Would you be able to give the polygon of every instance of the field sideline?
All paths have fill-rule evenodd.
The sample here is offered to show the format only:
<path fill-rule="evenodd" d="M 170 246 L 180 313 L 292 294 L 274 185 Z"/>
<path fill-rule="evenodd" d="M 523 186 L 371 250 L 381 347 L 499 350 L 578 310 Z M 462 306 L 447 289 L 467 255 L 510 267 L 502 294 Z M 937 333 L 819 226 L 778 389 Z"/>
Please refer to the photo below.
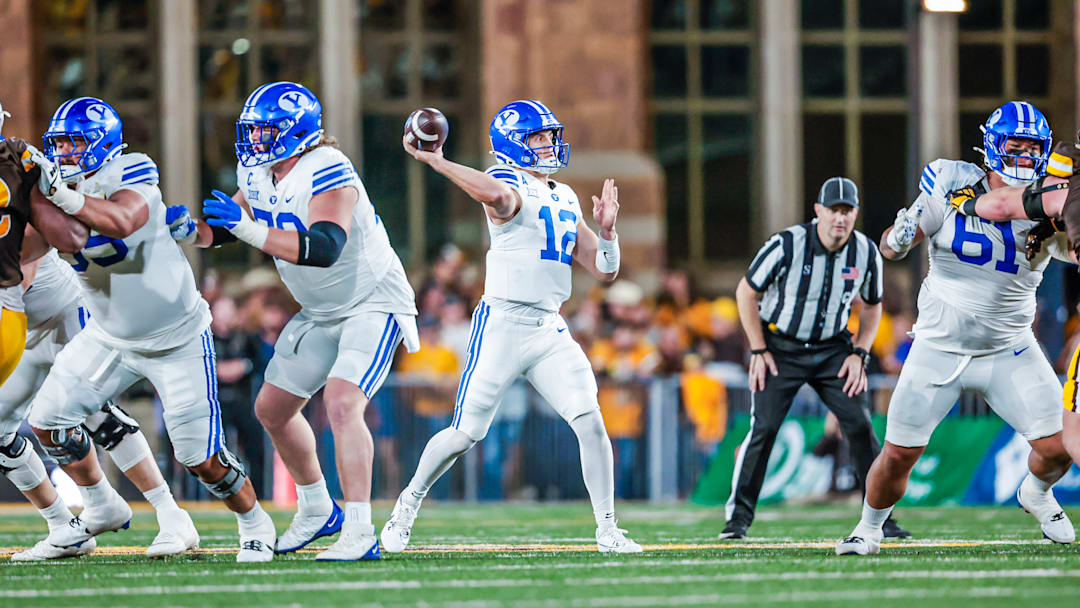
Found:
<path fill-rule="evenodd" d="M 565 606 L 830 605 L 871 602 L 876 606 L 944 606 L 976 601 L 979 606 L 1071 605 L 1080 593 L 1080 545 L 1062 546 L 1040 541 L 1036 522 L 1017 508 L 905 508 L 896 515 L 918 537 L 912 541 L 886 544 L 878 558 L 835 558 L 831 546 L 854 526 L 856 507 L 791 507 L 763 509 L 747 541 L 719 542 L 715 536 L 723 526 L 722 510 L 688 505 L 621 505 L 619 524 L 648 549 L 644 555 L 611 557 L 596 554 L 590 508 L 584 503 L 459 505 L 427 503 L 412 534 L 415 546 L 402 555 L 385 555 L 381 562 L 342 564 L 312 562 L 313 551 L 247 567 L 234 563 L 235 519 L 212 504 L 192 505 L 192 513 L 203 539 L 198 553 L 167 560 L 148 561 L 140 553 L 157 530 L 152 513 L 139 509 L 129 531 L 102 536 L 98 553 L 86 558 L 41 564 L 15 564 L 6 559 L 16 548 L 30 545 L 44 534 L 44 524 L 27 505 L 0 507 L 0 606 L 225 606 L 346 605 L 557 608 Z M 375 504 L 377 525 L 381 525 L 391 504 Z M 281 531 L 292 514 L 273 512 Z"/>

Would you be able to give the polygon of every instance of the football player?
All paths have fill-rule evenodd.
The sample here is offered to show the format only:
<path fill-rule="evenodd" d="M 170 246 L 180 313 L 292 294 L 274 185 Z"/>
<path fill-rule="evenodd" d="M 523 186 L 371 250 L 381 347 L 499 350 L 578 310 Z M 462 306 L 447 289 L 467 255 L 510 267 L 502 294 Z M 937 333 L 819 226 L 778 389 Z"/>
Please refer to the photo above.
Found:
<path fill-rule="evenodd" d="M 899 211 L 895 224 L 883 234 L 881 252 L 888 259 L 898 259 L 925 236 L 929 241 L 930 268 L 919 295 L 914 344 L 903 367 L 889 407 L 884 447 L 869 471 L 862 517 L 854 531 L 836 547 L 836 554 L 878 554 L 884 521 L 904 493 L 910 473 L 934 430 L 966 388 L 982 393 L 990 407 L 1030 443 L 1029 472 L 1017 491 L 1020 505 L 1035 517 L 1047 538 L 1060 543 L 1074 542 L 1075 530 L 1051 492 L 1052 485 L 1065 474 L 1072 462 L 1062 443 L 1061 385 L 1031 330 L 1036 308 L 1035 294 L 1050 256 L 1069 261 L 1067 245 L 1061 236 L 1048 240 L 1048 248 L 1029 257 L 1021 255 L 1028 234 L 1037 224 L 1031 220 L 993 222 L 957 213 L 947 200 L 949 193 L 968 186 L 986 191 L 1030 183 L 1042 176 L 1050 152 L 1051 132 L 1044 115 L 1027 102 L 1008 102 L 996 110 L 984 124 L 984 167 L 960 161 L 940 159 L 929 164 L 922 173 L 919 196 L 910 209 Z"/>
<path fill-rule="evenodd" d="M 374 444 L 363 416 L 368 403 L 384 381 L 398 346 L 403 340 L 410 352 L 418 349 L 415 296 L 379 216 L 351 162 L 322 131 L 320 102 L 309 89 L 289 81 L 262 85 L 248 97 L 237 122 L 238 191 L 231 196 L 216 190 L 202 208 L 207 223 L 199 222 L 198 246 L 210 246 L 239 239 L 273 256 L 281 278 L 302 309 L 281 332 L 255 404 L 255 412 L 296 483 L 299 506 L 292 523 L 276 542 L 278 553 L 296 551 L 317 538 L 341 532 L 337 542 L 316 556 L 317 560 L 348 561 L 379 558 L 379 548 L 371 518 L 370 499 Z M 344 512 L 330 497 L 318 462 L 314 433 L 300 410 L 321 387 L 335 443 L 335 456 L 345 501 Z"/>
<path fill-rule="evenodd" d="M 42 159 L 39 189 L 55 206 L 92 231 L 83 248 L 73 255 L 67 255 L 82 281 L 84 305 L 90 314 L 85 326 L 60 351 L 31 405 L 29 422 L 43 447 L 81 487 L 87 508 L 68 525 L 51 531 L 47 543 L 62 548 L 80 545 L 101 532 L 127 527 L 132 511 L 103 477 L 89 433 L 81 425 L 84 419 L 141 378 L 148 379 L 162 399 L 165 425 L 177 459 L 237 515 L 240 538 L 239 562 L 272 560 L 275 532 L 272 520 L 261 508 L 241 463 L 225 447 L 216 388 L 216 372 L 208 306 L 198 293 L 190 264 L 171 236 L 159 188 L 157 164 L 143 153 L 124 154 L 122 123 L 114 108 L 98 98 L 83 97 L 65 101 L 56 111 L 43 138 L 47 159 Z"/>
<path fill-rule="evenodd" d="M 584 481 L 591 499 L 597 525 L 596 538 L 599 552 L 634 553 L 643 549 L 615 525 L 613 453 L 598 406 L 596 381 L 588 358 L 571 336 L 558 310 L 571 293 L 572 262 L 576 262 L 598 279 L 613 282 L 620 266 L 620 251 L 615 226 L 618 210 L 618 192 L 613 180 L 605 180 L 600 198 L 593 196 L 593 218 L 600 226 L 599 236 L 589 228 L 574 190 L 550 176 L 568 164 L 569 145 L 563 141 L 563 126 L 544 104 L 529 99 L 504 105 L 490 125 L 491 146 L 499 163 L 483 172 L 446 160 L 440 148 L 432 152 L 420 151 L 403 138 L 404 150 L 446 177 L 483 205 L 491 242 L 487 257 L 484 295 L 473 315 L 472 336 L 451 425 L 433 436 L 426 445 L 412 480 L 400 495 L 380 537 L 386 550 L 399 553 L 408 543 L 415 516 L 431 485 L 463 454 L 485 437 L 504 392 L 522 374 L 570 425 L 578 439 Z"/>
<path fill-rule="evenodd" d="M 85 326 L 89 314 L 83 305 L 79 280 L 71 266 L 60 259 L 54 250 L 38 260 L 23 266 L 25 291 L 23 301 L 28 322 L 26 350 L 15 371 L 0 389 L 0 460 L 8 459 L 10 464 L 23 461 L 12 468 L 1 467 L 5 474 L 39 511 L 49 524 L 50 529 L 67 525 L 74 518 L 45 475 L 45 467 L 29 442 L 15 433 L 25 417 L 33 396 L 41 385 L 61 348 Z M 198 545 L 199 537 L 188 513 L 178 506 L 158 468 L 153 455 L 138 423 L 117 406 L 107 403 L 101 410 L 89 416 L 83 425 L 93 441 L 107 451 L 117 466 L 136 486 L 155 509 L 160 532 L 145 552 L 148 557 L 162 557 L 181 553 Z M 97 542 L 92 538 L 78 546 L 56 547 L 44 539 L 31 548 L 13 555 L 13 561 L 34 561 L 82 555 L 93 551 Z"/>

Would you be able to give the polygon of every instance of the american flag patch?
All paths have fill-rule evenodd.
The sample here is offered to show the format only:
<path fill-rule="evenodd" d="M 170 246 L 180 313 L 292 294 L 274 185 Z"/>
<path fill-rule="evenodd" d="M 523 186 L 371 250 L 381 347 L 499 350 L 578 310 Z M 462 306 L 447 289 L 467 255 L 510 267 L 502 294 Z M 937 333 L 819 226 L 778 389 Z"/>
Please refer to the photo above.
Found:
<path fill-rule="evenodd" d="M 844 280 L 858 280 L 860 273 L 860 269 L 856 267 L 843 267 L 841 273 L 841 278 Z"/>

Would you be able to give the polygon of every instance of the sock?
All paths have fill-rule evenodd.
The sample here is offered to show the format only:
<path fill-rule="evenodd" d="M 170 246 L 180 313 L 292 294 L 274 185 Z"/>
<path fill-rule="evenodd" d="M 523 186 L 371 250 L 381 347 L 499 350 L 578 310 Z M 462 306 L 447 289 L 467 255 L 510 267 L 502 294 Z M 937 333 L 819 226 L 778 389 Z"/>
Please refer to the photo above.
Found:
<path fill-rule="evenodd" d="M 54 502 L 49 506 L 39 510 L 40 513 L 47 522 L 50 530 L 67 524 L 73 517 L 72 513 L 60 497 L 58 496 Z"/>
<path fill-rule="evenodd" d="M 296 484 L 298 503 L 298 511 L 303 514 L 313 516 L 329 516 L 333 509 L 332 504 L 332 500 L 327 489 L 325 479 L 321 479 L 316 482 L 305 485 Z"/>
<path fill-rule="evenodd" d="M 151 489 L 143 493 L 144 498 L 152 505 L 157 512 L 179 510 L 179 507 L 176 502 L 167 483 L 163 483 L 159 486 Z"/>
<path fill-rule="evenodd" d="M 258 523 L 265 517 L 267 516 L 258 502 L 257 501 L 252 509 L 245 513 L 236 513 L 236 517 L 240 528 L 242 530 L 254 527 Z"/>
<path fill-rule="evenodd" d="M 343 522 L 343 533 L 348 529 L 367 535 L 374 534 L 374 528 L 371 521 L 371 506 L 369 502 L 346 502 L 344 510 L 345 518 Z"/>
<path fill-rule="evenodd" d="M 1040 495 L 1044 495 L 1049 492 L 1055 484 L 1045 482 L 1029 472 L 1026 476 L 1022 483 L 1025 491 L 1025 496 L 1029 493 L 1036 493 Z"/>
<path fill-rule="evenodd" d="M 856 529 L 857 532 L 868 533 L 880 535 L 884 523 L 888 518 L 893 508 L 892 506 L 882 509 L 876 509 L 870 506 L 864 498 L 862 514 L 861 519 Z"/>
<path fill-rule="evenodd" d="M 614 507 L 614 489 L 613 452 L 599 411 L 595 410 L 570 422 L 571 427 L 578 439 L 583 478 L 591 500 L 598 527 L 615 526 Z"/>
<path fill-rule="evenodd" d="M 103 505 L 111 501 L 116 492 L 111 486 L 106 478 L 102 477 L 100 481 L 95 484 L 87 486 L 78 486 L 79 491 L 83 499 L 86 508 L 90 508 Z"/>
<path fill-rule="evenodd" d="M 413 477 L 400 497 L 404 503 L 415 509 L 419 509 L 421 503 L 433 484 L 453 465 L 457 458 L 469 450 L 476 442 L 463 432 L 452 428 L 446 428 L 434 435 L 429 441 L 425 447 Z"/>

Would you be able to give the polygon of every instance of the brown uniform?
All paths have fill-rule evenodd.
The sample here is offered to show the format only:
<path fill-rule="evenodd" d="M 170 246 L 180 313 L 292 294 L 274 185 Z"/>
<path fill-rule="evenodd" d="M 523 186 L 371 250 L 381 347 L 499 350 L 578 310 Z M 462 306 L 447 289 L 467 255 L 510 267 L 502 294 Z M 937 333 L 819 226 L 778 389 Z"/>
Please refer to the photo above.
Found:
<path fill-rule="evenodd" d="M 24 169 L 23 160 L 24 155 L 28 156 L 26 142 L 16 138 L 0 138 L 0 288 L 13 287 L 21 282 L 20 260 L 24 231 L 30 217 L 30 200 L 32 188 L 35 187 L 41 170 L 34 166 L 29 172 Z"/>

